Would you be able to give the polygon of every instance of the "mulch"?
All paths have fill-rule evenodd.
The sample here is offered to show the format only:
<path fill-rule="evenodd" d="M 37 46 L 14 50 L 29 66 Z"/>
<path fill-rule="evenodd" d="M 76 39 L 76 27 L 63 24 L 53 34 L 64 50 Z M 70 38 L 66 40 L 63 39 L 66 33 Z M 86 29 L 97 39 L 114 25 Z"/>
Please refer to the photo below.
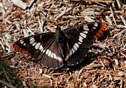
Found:
<path fill-rule="evenodd" d="M 0 0 L 0 88 L 54 88 L 52 87 L 61 88 L 125 88 L 126 86 L 126 44 L 126 14 L 126 4 L 125 0 Z M 71 68 L 65 68 L 61 70 L 55 71 L 50 71 L 47 69 L 40 66 L 41 65 L 30 60 L 29 61 L 29 57 L 21 53 L 15 51 L 12 46 L 14 42 L 21 38 L 31 35 L 35 33 L 41 33 L 49 31 L 51 32 L 55 32 L 56 25 L 60 25 L 61 28 L 64 29 L 70 26 L 79 23 L 93 22 L 91 21 L 100 22 L 105 22 L 107 26 L 105 35 L 99 39 L 95 41 L 91 48 L 91 51 L 85 59 L 83 63 L 75 67 Z"/>

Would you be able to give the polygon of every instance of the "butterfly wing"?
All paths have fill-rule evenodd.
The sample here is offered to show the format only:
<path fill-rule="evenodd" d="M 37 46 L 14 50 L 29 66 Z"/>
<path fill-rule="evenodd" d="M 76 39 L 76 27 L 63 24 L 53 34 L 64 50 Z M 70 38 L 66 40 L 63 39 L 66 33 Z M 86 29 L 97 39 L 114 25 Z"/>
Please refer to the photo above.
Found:
<path fill-rule="evenodd" d="M 63 63 L 61 55 L 59 51 L 61 47 L 60 46 L 58 43 L 57 41 L 56 43 L 55 37 L 55 33 L 49 32 L 47 33 L 45 33 L 34 35 L 21 39 L 14 43 L 13 47 L 18 51 L 29 55 L 32 57 L 33 61 L 37 61 L 38 62 L 44 66 L 52 69 L 56 69 L 62 67 L 63 65 Z"/>
<path fill-rule="evenodd" d="M 68 66 L 73 66 L 78 64 L 83 61 L 87 54 L 90 47 L 95 39 L 101 36 L 104 30 L 106 25 L 104 24 L 106 23 L 101 23 L 91 22 L 87 24 L 80 24 L 74 27 L 68 28 L 70 29 L 65 29 L 64 32 L 66 36 L 68 39 L 67 45 L 68 49 L 69 50 L 67 55 L 66 56 L 65 61 L 66 61 Z"/>

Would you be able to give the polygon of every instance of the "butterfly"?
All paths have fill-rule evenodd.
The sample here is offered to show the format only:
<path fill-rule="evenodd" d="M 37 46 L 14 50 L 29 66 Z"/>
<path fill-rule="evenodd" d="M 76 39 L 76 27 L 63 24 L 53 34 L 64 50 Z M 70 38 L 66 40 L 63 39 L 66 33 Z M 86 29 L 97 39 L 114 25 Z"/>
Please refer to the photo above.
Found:
<path fill-rule="evenodd" d="M 90 22 L 85 24 L 81 23 L 73 26 L 71 26 L 63 30 L 58 26 L 56 29 L 56 32 L 52 32 L 42 33 L 38 34 L 23 38 L 14 43 L 13 46 L 15 49 L 15 50 L 31 56 L 33 61 L 36 61 L 41 64 L 41 65 L 50 69 L 58 69 L 64 66 L 74 66 L 82 62 L 85 58 L 86 57 L 91 46 L 96 39 L 103 35 L 103 33 L 106 28 L 106 24 L 103 22 Z"/>

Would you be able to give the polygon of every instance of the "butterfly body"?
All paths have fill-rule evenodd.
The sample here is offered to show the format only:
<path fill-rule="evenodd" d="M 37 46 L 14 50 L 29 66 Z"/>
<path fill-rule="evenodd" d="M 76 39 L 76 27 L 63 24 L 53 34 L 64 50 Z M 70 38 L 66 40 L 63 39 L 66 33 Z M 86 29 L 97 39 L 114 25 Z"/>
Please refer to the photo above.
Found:
<path fill-rule="evenodd" d="M 75 26 L 72 26 L 67 28 L 62 31 L 59 26 L 54 34 L 54 32 L 51 32 L 43 33 L 31 36 L 21 39 L 14 43 L 14 47 L 17 51 L 25 53 L 29 55 L 33 58 L 33 60 L 38 62 L 44 66 L 45 67 L 47 67 L 51 69 L 56 69 L 60 68 L 65 65 L 69 66 L 73 66 L 78 64 L 83 61 L 87 54 L 90 47 L 95 39 L 96 39 L 102 35 L 104 30 L 106 26 L 105 23 L 89 22 L 91 23 L 85 24 L 79 24 Z"/>

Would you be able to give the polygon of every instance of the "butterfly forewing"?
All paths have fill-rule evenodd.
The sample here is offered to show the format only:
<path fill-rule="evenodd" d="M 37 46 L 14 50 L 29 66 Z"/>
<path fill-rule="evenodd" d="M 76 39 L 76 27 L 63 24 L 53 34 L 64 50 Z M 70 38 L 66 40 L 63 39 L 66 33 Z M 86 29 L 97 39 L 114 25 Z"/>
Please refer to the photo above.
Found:
<path fill-rule="evenodd" d="M 46 45 L 47 47 L 47 42 L 49 42 L 50 38 L 53 38 L 51 37 L 55 34 L 53 33 L 44 33 L 40 34 L 34 35 L 27 37 L 23 38 L 14 43 L 14 45 L 13 45 L 16 50 L 27 54 L 27 53 L 31 55 L 32 57 L 35 53 L 37 49 L 38 50 L 42 51 L 43 50 Z M 41 45 L 42 48 L 40 48 Z"/>

